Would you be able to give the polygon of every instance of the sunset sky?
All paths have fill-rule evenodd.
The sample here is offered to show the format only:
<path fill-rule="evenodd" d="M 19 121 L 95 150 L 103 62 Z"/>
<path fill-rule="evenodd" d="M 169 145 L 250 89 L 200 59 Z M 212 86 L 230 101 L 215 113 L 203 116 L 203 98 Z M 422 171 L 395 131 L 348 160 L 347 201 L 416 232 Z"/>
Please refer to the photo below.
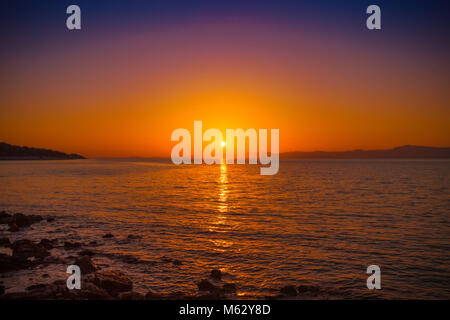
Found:
<path fill-rule="evenodd" d="M 12 144 L 42 147 L 93 157 L 168 157 L 173 144 L 170 140 L 171 132 L 179 127 L 193 130 L 193 120 L 202 120 L 204 128 L 269 128 L 280 128 L 280 151 L 340 150 L 386 148 L 407 144 L 450 147 L 450 78 L 449 5 L 438 1 L 229 1 L 80 1 L 7 1 L 0 4 L 0 31 L 2 44 L 0 54 L 0 141 Z M 369 4 L 379 4 L 382 12 L 382 31 L 370 31 L 365 27 L 366 9 Z M 66 7 L 78 3 L 82 12 L 82 31 L 69 31 L 66 27 Z"/>

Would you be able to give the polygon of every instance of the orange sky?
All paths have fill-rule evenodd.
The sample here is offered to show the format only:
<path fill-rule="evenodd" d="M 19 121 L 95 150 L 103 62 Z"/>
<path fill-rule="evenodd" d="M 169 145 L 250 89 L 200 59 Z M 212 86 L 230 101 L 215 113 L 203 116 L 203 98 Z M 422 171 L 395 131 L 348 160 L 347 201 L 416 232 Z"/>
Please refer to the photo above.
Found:
<path fill-rule="evenodd" d="M 1 77 L 0 102 L 0 141 L 14 144 L 48 148 L 93 157 L 169 157 L 172 145 L 169 135 L 176 128 L 193 129 L 193 120 L 203 120 L 204 130 L 211 128 L 276 128 L 280 129 L 280 152 L 299 150 L 303 151 L 387 148 L 407 144 L 439 146 L 450 146 L 448 69 L 440 70 L 441 57 L 430 49 L 411 50 L 411 45 L 388 43 L 379 39 L 373 43 L 340 33 L 308 33 L 282 25 L 272 26 L 261 21 L 227 22 L 200 22 L 196 21 L 179 28 L 167 26 L 163 28 L 115 32 L 100 32 L 73 39 L 69 35 L 60 42 L 47 42 L 10 58 Z"/>

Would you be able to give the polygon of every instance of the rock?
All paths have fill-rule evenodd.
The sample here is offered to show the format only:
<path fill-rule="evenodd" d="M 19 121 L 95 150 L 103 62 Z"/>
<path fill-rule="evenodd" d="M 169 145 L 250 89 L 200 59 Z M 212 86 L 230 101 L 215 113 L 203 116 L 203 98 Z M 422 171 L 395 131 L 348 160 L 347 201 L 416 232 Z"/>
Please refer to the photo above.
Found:
<path fill-rule="evenodd" d="M 237 292 L 237 288 L 235 284 L 233 283 L 225 283 L 222 287 L 222 291 L 225 293 L 233 293 Z"/>
<path fill-rule="evenodd" d="M 218 287 L 217 287 L 207 280 L 201 280 L 201 281 L 197 283 L 197 284 L 199 291 L 216 291 Z"/>
<path fill-rule="evenodd" d="M 136 292 L 130 291 L 126 292 L 123 292 L 119 294 L 118 299 L 123 300 L 143 300 L 145 299 L 144 295 L 141 294 Z"/>
<path fill-rule="evenodd" d="M 82 256 L 82 257 L 76 260 L 74 264 L 79 266 L 82 273 L 83 274 L 88 274 L 96 271 L 98 268 L 96 264 L 92 262 L 90 256 L 85 255 L 87 256 Z"/>
<path fill-rule="evenodd" d="M 46 248 L 42 245 L 33 243 L 32 241 L 27 239 L 22 239 L 24 240 L 18 240 L 14 242 L 11 246 L 11 247 L 13 251 L 13 256 L 23 258 L 35 257 L 36 258 L 43 258 L 50 255 L 50 254 Z"/>
<path fill-rule="evenodd" d="M 287 285 L 289 286 L 282 287 L 280 290 L 281 293 L 288 296 L 297 296 L 297 291 L 296 287 L 292 285 Z"/>
<path fill-rule="evenodd" d="M 14 256 L 12 256 L 0 253 L 0 273 L 8 272 L 27 268 L 32 266 L 33 262 L 30 261 L 25 258 Z"/>
<path fill-rule="evenodd" d="M 178 266 L 182 265 L 182 261 L 178 260 L 173 260 L 173 262 L 172 263 L 177 266 Z"/>
<path fill-rule="evenodd" d="M 221 280 L 222 276 L 222 272 L 218 269 L 215 269 L 211 271 L 210 276 L 212 278 L 217 280 Z"/>
<path fill-rule="evenodd" d="M 45 220 L 48 222 L 52 222 L 56 219 L 53 217 L 49 217 Z"/>
<path fill-rule="evenodd" d="M 29 216 L 19 213 L 17 213 L 12 216 L 11 222 L 16 224 L 19 228 L 26 227 L 30 226 L 31 224 L 39 222 L 44 219 L 41 216 L 37 215 L 27 215 Z"/>
<path fill-rule="evenodd" d="M 118 258 L 124 262 L 126 263 L 133 264 L 137 264 L 142 262 L 141 260 L 131 255 L 120 255 Z"/>
<path fill-rule="evenodd" d="M 116 297 L 122 292 L 131 291 L 133 286 L 131 279 L 124 274 L 120 272 L 116 271 L 109 271 L 111 272 L 96 273 L 95 277 L 94 282 L 98 287 L 105 290 L 112 296 Z"/>
<path fill-rule="evenodd" d="M 142 237 L 137 235 L 133 235 L 131 234 L 126 237 L 129 239 L 142 239 Z"/>
<path fill-rule="evenodd" d="M 87 250 L 89 249 L 85 250 L 84 250 L 79 253 L 80 256 L 89 256 L 91 257 L 95 255 L 95 253 L 91 250 Z"/>
<path fill-rule="evenodd" d="M 9 247 L 11 246 L 11 242 L 10 242 L 9 238 L 0 238 L 0 247 Z"/>
<path fill-rule="evenodd" d="M 104 237 L 101 237 L 106 239 L 107 238 L 112 238 L 115 236 L 113 234 L 109 233 L 106 234 L 102 236 Z"/>
<path fill-rule="evenodd" d="M 18 232 L 20 230 L 18 226 L 14 223 L 10 223 L 9 226 L 9 227 L 8 231 L 13 232 Z"/>
<path fill-rule="evenodd" d="M 5 212 L 7 211 L 1 211 L 0 214 L 0 224 L 7 224 L 11 223 L 12 219 L 12 216 L 9 214 Z"/>
<path fill-rule="evenodd" d="M 145 299 L 150 300 L 161 300 L 163 297 L 159 294 L 156 293 L 152 291 L 150 291 L 145 295 Z"/>
<path fill-rule="evenodd" d="M 47 274 L 43 274 L 42 277 L 45 278 L 49 278 L 50 276 L 50 275 L 46 273 Z"/>
<path fill-rule="evenodd" d="M 42 240 L 38 243 L 41 245 L 46 249 L 49 250 L 53 249 L 53 241 L 52 241 L 48 239 L 44 238 L 45 239 L 40 239 Z"/>
<path fill-rule="evenodd" d="M 297 290 L 299 294 L 306 294 L 316 295 L 320 293 L 321 291 L 322 290 L 318 287 L 309 285 L 301 285 L 297 287 Z"/>
<path fill-rule="evenodd" d="M 74 249 L 79 248 L 83 245 L 82 244 L 78 242 L 71 242 L 67 241 L 65 242 L 64 243 L 64 249 L 66 250 L 70 250 Z"/>
<path fill-rule="evenodd" d="M 35 284 L 37 285 L 32 285 L 26 288 L 26 290 L 31 290 L 42 289 L 46 287 L 48 285 L 44 284 Z"/>

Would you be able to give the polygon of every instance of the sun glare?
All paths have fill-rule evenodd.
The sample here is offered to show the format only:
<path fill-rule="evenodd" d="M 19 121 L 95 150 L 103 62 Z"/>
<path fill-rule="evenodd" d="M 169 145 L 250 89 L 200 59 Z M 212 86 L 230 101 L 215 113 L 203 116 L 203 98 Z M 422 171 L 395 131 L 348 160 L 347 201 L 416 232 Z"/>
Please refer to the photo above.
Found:
<path fill-rule="evenodd" d="M 221 141 L 221 146 L 224 147 L 226 146 L 226 142 L 225 141 Z"/>

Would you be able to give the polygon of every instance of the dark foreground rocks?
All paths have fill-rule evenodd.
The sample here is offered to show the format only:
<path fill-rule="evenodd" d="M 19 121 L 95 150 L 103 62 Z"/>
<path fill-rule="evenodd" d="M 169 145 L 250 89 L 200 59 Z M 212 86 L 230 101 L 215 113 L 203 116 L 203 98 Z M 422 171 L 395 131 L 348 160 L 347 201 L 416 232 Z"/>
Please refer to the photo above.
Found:
<path fill-rule="evenodd" d="M 45 219 L 42 216 L 38 215 L 26 215 L 19 213 L 12 214 L 12 215 L 7 213 L 6 211 L 2 211 L 1 213 L 0 211 L 0 224 L 7 224 L 9 227 L 8 231 L 15 232 L 20 231 L 20 229 L 28 227 L 35 223 L 37 223 Z"/>

